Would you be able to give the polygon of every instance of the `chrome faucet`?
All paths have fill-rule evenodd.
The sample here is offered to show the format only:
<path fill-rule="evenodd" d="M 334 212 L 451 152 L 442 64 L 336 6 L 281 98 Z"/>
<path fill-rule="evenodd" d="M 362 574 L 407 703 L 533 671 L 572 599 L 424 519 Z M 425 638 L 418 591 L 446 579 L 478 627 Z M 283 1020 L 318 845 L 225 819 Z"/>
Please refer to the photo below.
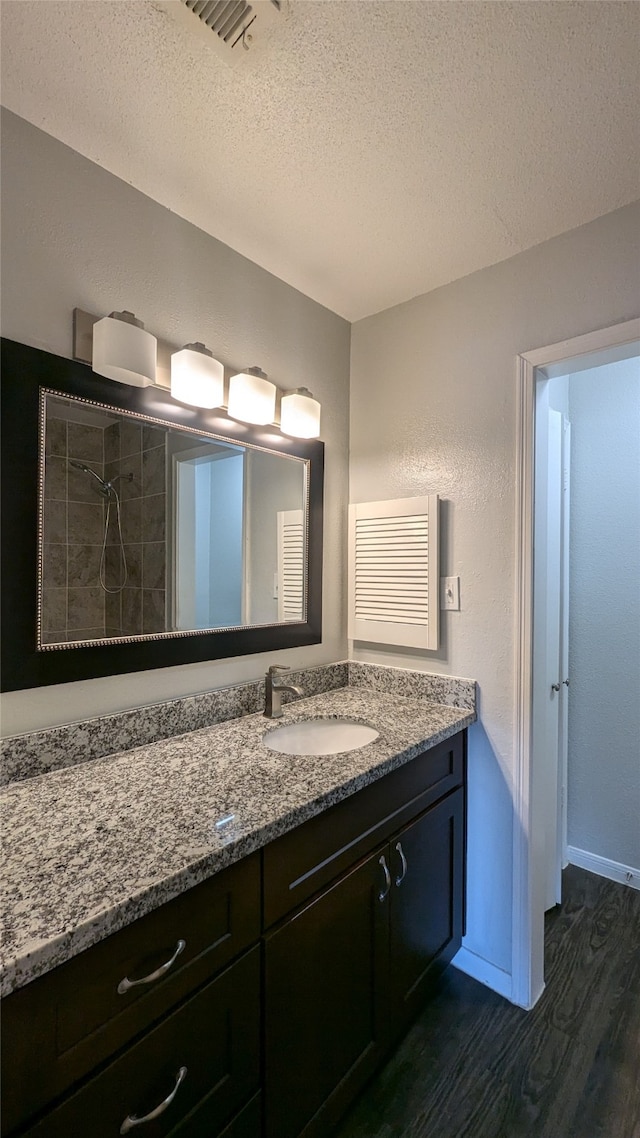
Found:
<path fill-rule="evenodd" d="M 304 694 L 300 687 L 293 685 L 289 685 L 276 681 L 278 673 L 291 670 L 286 666 L 274 665 L 269 667 L 265 680 L 265 704 L 264 717 L 271 718 L 282 718 L 282 693 L 287 692 L 301 698 Z"/>

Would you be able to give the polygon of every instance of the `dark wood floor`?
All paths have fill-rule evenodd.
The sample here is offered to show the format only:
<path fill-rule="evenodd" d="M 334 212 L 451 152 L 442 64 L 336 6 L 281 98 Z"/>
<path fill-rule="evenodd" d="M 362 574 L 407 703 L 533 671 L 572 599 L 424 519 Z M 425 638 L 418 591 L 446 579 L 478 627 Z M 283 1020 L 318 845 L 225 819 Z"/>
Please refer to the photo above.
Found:
<path fill-rule="evenodd" d="M 569 866 L 563 880 L 564 905 L 546 915 L 546 989 L 535 1008 L 527 1014 L 451 967 L 446 972 L 442 993 L 416 1023 L 380 1075 L 368 1087 L 336 1133 L 335 1138 L 640 1138 L 640 892 Z"/>

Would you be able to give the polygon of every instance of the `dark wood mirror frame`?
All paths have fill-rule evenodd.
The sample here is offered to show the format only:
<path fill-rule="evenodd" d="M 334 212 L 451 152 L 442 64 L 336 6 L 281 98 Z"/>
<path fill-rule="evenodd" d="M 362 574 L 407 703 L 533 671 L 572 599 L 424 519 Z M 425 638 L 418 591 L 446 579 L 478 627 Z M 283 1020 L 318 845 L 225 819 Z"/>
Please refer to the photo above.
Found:
<path fill-rule="evenodd" d="M 2 369 L 2 553 L 2 679 L 1 690 L 8 691 L 315 644 L 322 640 L 322 563 L 324 443 L 289 439 L 273 428 L 252 428 L 233 422 L 222 410 L 203 411 L 174 402 L 167 390 L 156 387 L 136 388 L 100 377 L 87 366 L 3 338 L 1 359 Z M 129 642 L 36 650 L 38 551 L 39 435 L 40 388 L 50 388 L 67 395 L 87 399 L 181 427 L 185 426 L 309 461 L 308 582 L 306 622 L 170 635 Z"/>

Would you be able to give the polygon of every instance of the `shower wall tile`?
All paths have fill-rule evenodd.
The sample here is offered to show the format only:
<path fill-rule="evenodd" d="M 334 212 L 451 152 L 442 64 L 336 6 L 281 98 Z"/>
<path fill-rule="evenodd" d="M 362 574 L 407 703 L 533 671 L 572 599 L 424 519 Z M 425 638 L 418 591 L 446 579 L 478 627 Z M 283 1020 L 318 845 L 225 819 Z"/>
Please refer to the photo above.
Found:
<path fill-rule="evenodd" d="M 120 425 L 120 456 L 123 457 L 133 454 L 138 453 L 142 450 L 142 430 L 140 422 L 124 418 Z"/>
<path fill-rule="evenodd" d="M 140 542 L 142 535 L 142 498 L 128 500 L 121 509 L 121 524 L 123 541 L 127 544 Z M 117 521 L 112 510 L 110 521 L 110 526 L 108 538 L 110 544 L 116 544 L 119 540 Z"/>
<path fill-rule="evenodd" d="M 143 451 L 142 458 L 142 483 L 144 495 L 164 494 L 166 490 L 166 469 L 165 446 Z"/>
<path fill-rule="evenodd" d="M 104 446 L 104 460 L 105 464 L 119 460 L 120 454 L 120 423 L 118 422 L 111 425 L 104 430 L 104 436 L 103 440 Z"/>
<path fill-rule="evenodd" d="M 117 472 L 119 479 L 116 485 L 122 501 L 141 497 L 143 492 L 142 479 L 142 453 L 136 453 L 119 460 Z"/>
<path fill-rule="evenodd" d="M 97 481 L 91 475 L 68 464 L 68 501 L 91 503 L 97 503 L 101 506 L 104 498 Z M 91 467 L 100 478 L 104 477 L 102 461 L 80 459 L 84 462 L 90 462 Z"/>
<path fill-rule="evenodd" d="M 67 544 L 53 544 L 45 542 L 43 548 L 43 576 L 48 588 L 55 587 L 61 587 L 66 588 L 67 582 Z"/>
<path fill-rule="evenodd" d="M 146 542 L 143 547 L 142 583 L 145 589 L 166 589 L 166 548 L 164 542 Z"/>
<path fill-rule="evenodd" d="M 150 424 L 143 423 L 142 428 L 142 450 L 149 450 L 155 447 L 166 447 L 167 429 L 160 427 L 156 427 Z"/>
<path fill-rule="evenodd" d="M 85 543 L 96 544 L 102 544 L 104 520 L 102 502 L 93 502 L 91 503 L 69 503 L 68 510 L 68 539 L 70 544 L 81 544 Z"/>
<path fill-rule="evenodd" d="M 142 454 L 134 454 L 122 459 L 113 460 L 105 465 L 105 478 L 113 482 L 120 499 L 121 503 L 129 499 L 141 497 L 142 491 Z"/>
<path fill-rule="evenodd" d="M 166 508 L 166 495 L 162 493 L 143 498 L 142 531 L 144 542 L 165 542 L 166 526 L 165 514 Z"/>
<path fill-rule="evenodd" d="M 125 585 L 140 585 L 140 580 L 136 580 L 136 564 L 132 555 L 125 551 L 138 549 L 137 545 L 124 545 L 125 562 L 123 561 L 122 550 L 119 541 L 116 545 L 107 545 L 105 560 L 105 580 L 108 588 L 121 588 Z"/>
<path fill-rule="evenodd" d="M 47 635 L 55 633 L 55 641 L 102 638 L 108 631 L 114 635 L 137 635 L 165 631 L 166 603 L 166 430 L 125 418 L 103 429 L 51 418 L 48 424 L 46 445 L 48 453 L 45 525 L 46 539 L 47 622 L 43 622 Z M 105 594 L 100 585 L 100 567 L 107 503 L 92 475 L 69 466 L 69 458 L 85 463 L 101 477 L 113 481 L 120 500 L 122 533 L 127 566 L 127 578 L 122 593 Z M 108 587 L 117 588 L 123 581 L 123 568 L 116 510 L 111 502 L 104 569 Z M 70 591 L 62 592 L 67 582 Z"/>
<path fill-rule="evenodd" d="M 155 590 L 143 589 L 143 632 L 147 634 L 159 633 L 165 631 L 165 599 L 166 595 L 164 590 Z"/>
<path fill-rule="evenodd" d="M 122 591 L 122 631 L 123 635 L 137 635 L 142 633 L 142 589 L 126 588 Z"/>
<path fill-rule="evenodd" d="M 45 502 L 44 515 L 44 541 L 50 543 L 54 543 L 65 544 L 67 539 L 67 508 L 65 502 L 61 501 L 50 500 Z"/>
<path fill-rule="evenodd" d="M 63 457 L 50 455 L 46 457 L 45 468 L 45 485 L 44 490 L 45 496 L 45 500 L 49 500 L 53 499 L 65 502 L 67 498 L 67 460 Z"/>
<path fill-rule="evenodd" d="M 68 589 L 68 601 L 67 628 L 69 632 L 83 628 L 100 626 L 104 628 L 104 595 L 103 590 L 99 587 L 73 587 Z"/>
<path fill-rule="evenodd" d="M 67 453 L 70 458 L 76 459 L 93 466 L 95 462 L 102 464 L 104 460 L 103 441 L 103 429 L 69 421 L 67 433 Z M 84 474 L 85 479 L 90 477 Z"/>
<path fill-rule="evenodd" d="M 41 629 L 41 640 L 43 644 L 57 644 L 66 643 L 68 639 L 66 630 L 49 630 Z"/>
<path fill-rule="evenodd" d="M 77 544 L 68 546 L 68 579 L 69 585 L 80 587 L 95 587 L 100 578 L 100 566 L 102 550 L 101 545 Z"/>
<path fill-rule="evenodd" d="M 143 559 L 143 547 L 141 543 L 129 544 L 124 546 L 127 570 L 126 584 L 130 588 L 141 588 L 143 583 L 142 573 Z M 120 546 L 118 545 L 109 547 L 108 553 L 111 558 L 113 568 L 111 579 L 117 581 L 122 580 L 122 560 Z"/>
<path fill-rule="evenodd" d="M 60 587 L 47 587 L 43 588 L 42 622 L 43 628 L 47 630 L 65 630 L 67 626 L 67 589 Z"/>
<path fill-rule="evenodd" d="M 67 423 L 63 420 L 52 418 L 48 415 L 46 424 L 45 445 L 45 455 L 54 455 L 66 457 L 67 453 Z"/>
<path fill-rule="evenodd" d="M 105 631 L 112 630 L 114 634 L 119 635 L 122 631 L 121 598 L 122 593 L 115 593 L 105 595 Z"/>

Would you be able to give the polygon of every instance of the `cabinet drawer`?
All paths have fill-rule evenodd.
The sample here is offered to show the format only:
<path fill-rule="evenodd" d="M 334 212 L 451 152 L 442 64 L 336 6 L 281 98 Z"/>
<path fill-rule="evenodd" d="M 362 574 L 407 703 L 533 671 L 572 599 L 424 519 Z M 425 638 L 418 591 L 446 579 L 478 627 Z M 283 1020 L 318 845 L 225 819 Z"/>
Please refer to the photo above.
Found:
<path fill-rule="evenodd" d="M 3 1083 L 4 1089 L 3 1134 L 7 1134 L 128 1043 L 151 1024 L 240 953 L 259 936 L 260 887 L 259 854 L 237 863 L 111 936 L 3 1001 Z M 180 939 L 186 943 L 170 968 L 155 980 L 118 992 L 118 986 L 124 978 L 135 981 L 152 974 L 174 957 Z"/>
<path fill-rule="evenodd" d="M 398 769 L 268 845 L 263 851 L 264 925 L 268 927 L 306 900 L 430 805 L 463 783 L 464 775 L 466 732 L 460 733 L 433 747 Z"/>
<path fill-rule="evenodd" d="M 186 1070 L 183 1081 L 178 1086 L 173 1100 L 158 1117 L 130 1130 L 156 1138 L 214 1138 L 258 1089 L 260 1073 L 260 951 L 258 945 L 148 1033 L 85 1086 L 29 1130 L 27 1138 L 119 1138 L 122 1125 L 130 1116 L 140 1118 L 155 1110 L 177 1086 L 180 1072 Z M 235 1117 L 224 1134 L 252 1135 L 251 1114 L 255 1120 L 257 1103 L 250 1103 L 247 1117 Z"/>

